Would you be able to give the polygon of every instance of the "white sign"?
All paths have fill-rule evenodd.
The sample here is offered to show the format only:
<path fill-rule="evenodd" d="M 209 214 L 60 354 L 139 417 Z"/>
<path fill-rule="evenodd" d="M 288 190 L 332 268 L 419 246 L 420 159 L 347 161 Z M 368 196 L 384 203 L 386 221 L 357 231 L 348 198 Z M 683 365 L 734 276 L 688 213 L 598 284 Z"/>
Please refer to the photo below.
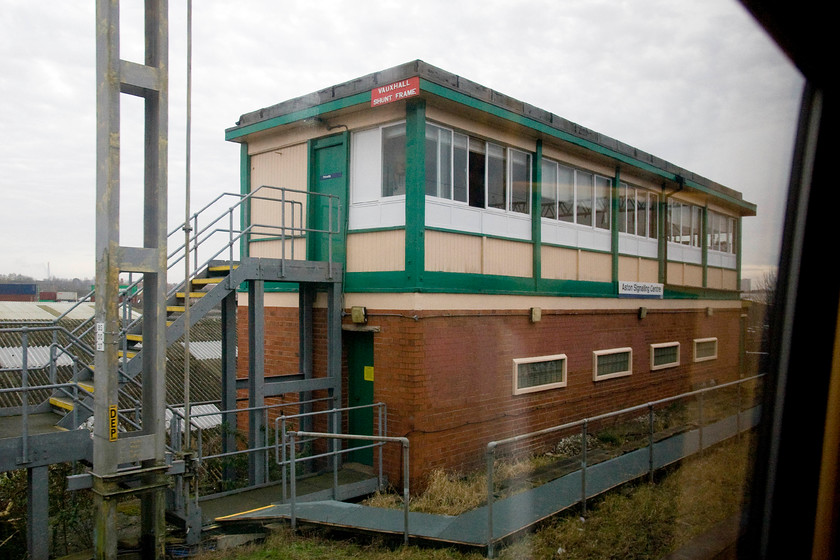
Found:
<path fill-rule="evenodd" d="M 105 335 L 104 322 L 97 322 L 95 326 L 95 343 L 97 351 L 105 351 Z"/>
<path fill-rule="evenodd" d="M 629 282 L 619 281 L 618 286 L 618 293 L 619 297 L 638 298 L 649 298 L 662 299 L 664 295 L 664 285 L 659 283 Z"/>

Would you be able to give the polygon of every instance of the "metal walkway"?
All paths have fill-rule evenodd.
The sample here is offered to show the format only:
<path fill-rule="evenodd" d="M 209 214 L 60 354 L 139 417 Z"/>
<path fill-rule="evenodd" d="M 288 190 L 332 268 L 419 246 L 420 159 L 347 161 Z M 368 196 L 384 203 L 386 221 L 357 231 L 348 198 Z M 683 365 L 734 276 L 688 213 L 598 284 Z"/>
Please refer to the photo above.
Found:
<path fill-rule="evenodd" d="M 219 524 L 292 520 L 303 523 L 396 535 L 407 534 L 411 539 L 490 548 L 495 544 L 581 502 L 584 487 L 587 500 L 620 485 L 647 475 L 651 468 L 651 448 L 645 447 L 568 474 L 536 488 L 494 502 L 491 510 L 486 506 L 455 516 L 410 512 L 406 528 L 404 513 L 398 509 L 385 509 L 331 500 L 292 504 L 274 504 L 215 519 Z M 684 432 L 656 442 L 653 447 L 653 469 L 660 469 L 755 427 L 760 419 L 757 407 L 703 427 Z M 492 538 L 487 537 L 492 526 Z"/>

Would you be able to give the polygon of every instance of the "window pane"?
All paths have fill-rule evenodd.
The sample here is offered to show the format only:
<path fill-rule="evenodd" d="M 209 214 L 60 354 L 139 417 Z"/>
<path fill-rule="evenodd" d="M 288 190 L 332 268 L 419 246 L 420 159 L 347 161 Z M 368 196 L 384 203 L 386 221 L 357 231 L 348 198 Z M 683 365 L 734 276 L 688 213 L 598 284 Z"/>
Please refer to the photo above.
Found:
<path fill-rule="evenodd" d="M 454 200 L 461 202 L 467 202 L 468 168 L 468 137 L 462 134 L 454 133 L 453 168 L 453 187 L 454 191 L 453 196 Z"/>
<path fill-rule="evenodd" d="M 612 180 L 599 176 L 595 178 L 595 226 L 601 229 L 610 229 L 610 210 L 611 198 L 610 193 Z"/>
<path fill-rule="evenodd" d="M 701 247 L 700 241 L 702 233 L 702 209 L 697 206 L 692 206 L 692 231 L 691 246 L 697 247 Z"/>
<path fill-rule="evenodd" d="M 406 152 L 405 123 L 383 128 L 382 133 L 382 196 L 385 197 L 405 194 Z"/>
<path fill-rule="evenodd" d="M 580 171 L 575 171 L 576 199 L 576 223 L 584 225 L 593 226 L 593 221 L 592 208 L 594 191 L 593 174 Z"/>
<path fill-rule="evenodd" d="M 530 154 L 514 150 L 510 150 L 511 203 L 510 209 L 515 212 L 526 214 L 530 214 L 531 170 L 531 158 Z"/>
<path fill-rule="evenodd" d="M 658 227 L 659 222 L 658 217 L 658 195 L 652 193 L 648 193 L 649 206 L 648 211 L 649 220 L 648 221 L 648 236 L 655 239 L 658 238 Z"/>
<path fill-rule="evenodd" d="M 506 182 L 506 162 L 505 149 L 499 146 L 487 143 L 487 207 L 492 208 L 507 209 Z"/>
<path fill-rule="evenodd" d="M 567 222 L 574 222 L 575 197 L 574 180 L 574 171 L 570 168 L 562 166 L 558 166 L 558 179 L 557 183 L 558 191 L 558 219 Z"/>
<path fill-rule="evenodd" d="M 431 196 L 438 196 L 439 184 L 439 134 L 442 130 L 437 127 L 427 123 L 425 137 L 425 194 Z"/>
<path fill-rule="evenodd" d="M 628 193 L 630 189 L 627 184 L 621 183 L 619 187 L 618 218 L 618 231 L 621 233 L 628 233 L 628 214 L 627 210 L 628 206 Z"/>
<path fill-rule="evenodd" d="M 647 236 L 648 202 L 648 193 L 641 190 L 636 190 L 636 206 L 635 210 L 636 224 L 636 234 L 643 237 Z"/>
<path fill-rule="evenodd" d="M 683 204 L 680 208 L 681 218 L 681 224 L 679 238 L 679 243 L 686 245 L 690 244 L 692 230 L 691 213 L 691 206 Z"/>
<path fill-rule="evenodd" d="M 541 165 L 542 180 L 541 197 L 541 216 L 553 219 L 557 219 L 557 164 L 549 161 L 543 161 Z"/>
<path fill-rule="evenodd" d="M 517 365 L 517 385 L 518 389 L 524 389 L 542 385 L 561 383 L 565 381 L 564 376 L 564 365 L 565 359 L 538 362 L 522 363 Z"/>

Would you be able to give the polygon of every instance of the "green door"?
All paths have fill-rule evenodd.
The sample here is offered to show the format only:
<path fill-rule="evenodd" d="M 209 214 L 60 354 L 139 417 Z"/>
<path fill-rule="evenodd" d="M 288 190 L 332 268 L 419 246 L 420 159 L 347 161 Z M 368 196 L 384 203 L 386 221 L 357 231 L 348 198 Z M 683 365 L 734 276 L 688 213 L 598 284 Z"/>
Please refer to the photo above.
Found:
<path fill-rule="evenodd" d="M 308 204 L 308 227 L 316 231 L 309 234 L 307 248 L 309 260 L 327 261 L 331 258 L 333 262 L 344 264 L 345 260 L 344 254 L 345 248 L 344 235 L 346 220 L 348 177 L 348 153 L 347 132 L 333 136 L 312 140 L 309 145 L 309 159 L 310 163 L 309 188 L 310 192 Z M 335 232 L 332 236 L 327 232 Z M 330 244 L 332 251 L 330 255 Z"/>
<path fill-rule="evenodd" d="M 375 375 L 374 364 L 373 333 L 359 332 L 346 332 L 348 369 L 348 401 L 350 407 L 355 407 L 369 405 L 374 402 L 374 381 Z M 373 408 L 369 407 L 351 410 L 348 417 L 349 427 L 349 433 L 353 434 L 368 435 L 374 435 L 374 413 Z M 373 449 L 364 449 L 348 453 L 348 460 L 368 465 L 373 465 Z M 370 444 L 368 442 L 352 442 L 354 447 Z"/>

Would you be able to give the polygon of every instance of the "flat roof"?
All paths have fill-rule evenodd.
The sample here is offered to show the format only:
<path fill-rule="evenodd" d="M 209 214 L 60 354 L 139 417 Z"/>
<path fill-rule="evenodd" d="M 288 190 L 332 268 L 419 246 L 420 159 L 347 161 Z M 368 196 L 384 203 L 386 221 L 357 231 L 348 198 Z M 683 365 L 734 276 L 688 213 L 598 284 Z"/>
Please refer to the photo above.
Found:
<path fill-rule="evenodd" d="M 419 60 L 415 60 L 387 69 L 376 72 L 299 97 L 241 115 L 235 126 L 225 129 L 225 140 L 246 143 L 248 135 L 352 106 L 371 103 L 371 92 L 375 89 L 418 76 L 421 91 L 487 112 L 532 129 L 539 134 L 558 139 L 598 153 L 688 187 L 714 196 L 739 208 L 743 215 L 755 215 L 756 205 L 743 200 L 741 193 L 624 143 L 534 106 Z"/>

